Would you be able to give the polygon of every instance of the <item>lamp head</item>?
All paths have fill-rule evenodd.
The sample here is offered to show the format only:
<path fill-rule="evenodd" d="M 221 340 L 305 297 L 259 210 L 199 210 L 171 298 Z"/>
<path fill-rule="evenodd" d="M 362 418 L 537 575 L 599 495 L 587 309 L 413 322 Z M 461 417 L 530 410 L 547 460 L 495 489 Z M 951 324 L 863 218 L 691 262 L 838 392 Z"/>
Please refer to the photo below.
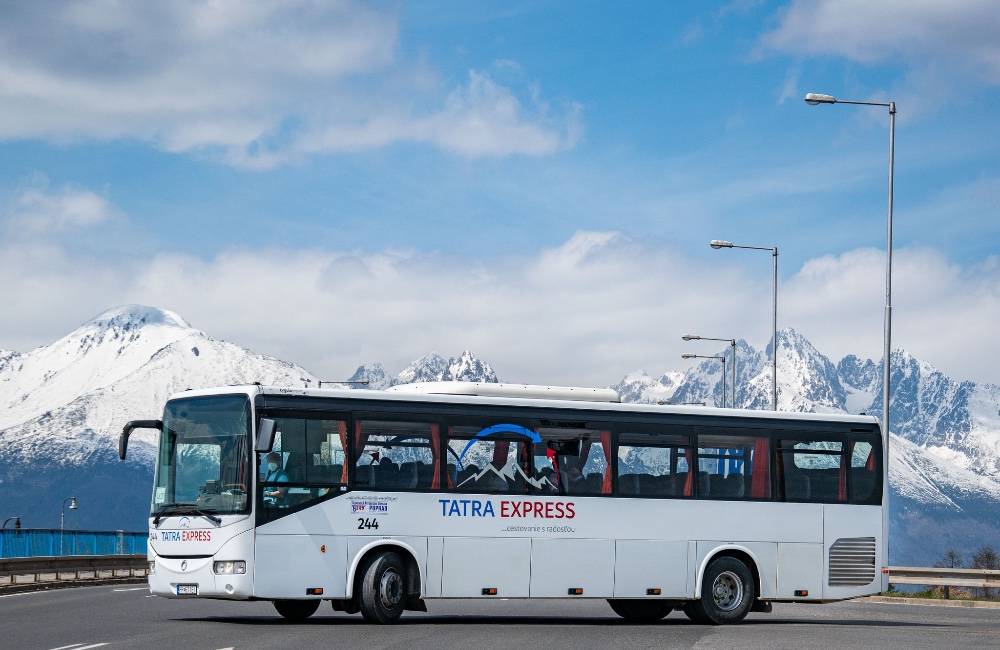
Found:
<path fill-rule="evenodd" d="M 731 248 L 735 245 L 732 242 L 724 240 L 711 240 L 709 244 L 714 249 Z"/>
<path fill-rule="evenodd" d="M 685 353 L 681 355 L 682 359 L 693 359 L 697 357 L 698 356 L 693 354 L 687 353 Z"/>
<path fill-rule="evenodd" d="M 828 104 L 833 104 L 837 102 L 836 98 L 828 94 L 814 93 L 807 93 L 804 99 L 806 103 L 811 105 Z"/>
<path fill-rule="evenodd" d="M 69 509 L 74 510 L 78 509 L 78 505 L 77 498 L 75 497 L 71 497 L 69 503 Z"/>
<path fill-rule="evenodd" d="M 684 335 L 680 338 L 685 341 L 700 340 L 701 338 L 700 336 L 692 335 Z"/>

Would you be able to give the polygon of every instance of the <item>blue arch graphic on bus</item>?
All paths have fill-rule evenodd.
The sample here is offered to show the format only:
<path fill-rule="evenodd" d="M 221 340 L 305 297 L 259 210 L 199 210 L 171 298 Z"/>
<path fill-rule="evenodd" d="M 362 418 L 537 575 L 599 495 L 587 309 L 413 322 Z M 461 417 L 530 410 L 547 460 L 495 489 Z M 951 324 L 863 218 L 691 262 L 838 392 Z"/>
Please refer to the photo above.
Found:
<path fill-rule="evenodd" d="M 453 478 L 457 481 L 458 472 L 462 469 L 464 456 L 472 445 L 479 440 L 498 434 L 512 434 L 524 437 L 537 444 L 541 443 L 541 437 L 537 432 L 526 427 L 510 423 L 502 423 L 487 427 L 481 430 L 471 439 L 467 443 L 458 457 L 458 461 Z"/>

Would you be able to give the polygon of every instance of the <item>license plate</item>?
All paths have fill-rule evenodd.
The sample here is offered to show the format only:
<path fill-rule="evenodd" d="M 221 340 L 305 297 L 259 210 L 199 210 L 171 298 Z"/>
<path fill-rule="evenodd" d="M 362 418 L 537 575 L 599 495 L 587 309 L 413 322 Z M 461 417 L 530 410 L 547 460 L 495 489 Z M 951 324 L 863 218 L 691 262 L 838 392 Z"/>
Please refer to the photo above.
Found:
<path fill-rule="evenodd" d="M 176 591 L 177 595 L 198 595 L 198 584 L 181 584 L 176 586 Z"/>

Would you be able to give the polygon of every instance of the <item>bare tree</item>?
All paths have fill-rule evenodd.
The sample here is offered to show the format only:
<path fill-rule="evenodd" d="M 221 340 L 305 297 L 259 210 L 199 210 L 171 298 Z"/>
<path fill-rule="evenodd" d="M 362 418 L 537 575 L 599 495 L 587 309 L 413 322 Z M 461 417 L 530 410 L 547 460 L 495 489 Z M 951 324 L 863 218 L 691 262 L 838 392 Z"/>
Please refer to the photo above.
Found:
<path fill-rule="evenodd" d="M 981 569 L 996 570 L 1000 569 L 1000 558 L 994 549 L 990 546 L 986 545 L 979 549 L 972 557 L 972 568 Z M 994 590 L 988 587 L 977 589 L 977 592 L 980 596 L 988 599 L 994 597 Z"/>
<path fill-rule="evenodd" d="M 941 560 L 938 561 L 935 566 L 945 568 L 960 568 L 962 565 L 962 556 L 956 549 L 948 549 L 945 553 Z M 943 587 L 944 599 L 950 599 L 950 586 L 946 585 Z"/>

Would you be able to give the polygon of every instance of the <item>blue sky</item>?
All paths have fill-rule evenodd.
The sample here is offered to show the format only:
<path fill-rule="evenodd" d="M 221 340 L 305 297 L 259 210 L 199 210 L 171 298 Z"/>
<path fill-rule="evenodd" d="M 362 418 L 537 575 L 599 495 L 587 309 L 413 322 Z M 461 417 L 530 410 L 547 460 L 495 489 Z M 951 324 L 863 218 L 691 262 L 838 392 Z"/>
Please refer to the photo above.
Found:
<path fill-rule="evenodd" d="M 970 342 L 983 335 L 1000 306 L 996 286 L 1000 233 L 1000 140 L 995 129 L 1000 81 L 1000 20 L 990 2 L 872 3 L 844 2 L 614 3 L 346 3 L 323 6 L 176 3 L 151 15 L 142 9 L 68 4 L 48 12 L 13 6 L 1 31 L 0 208 L 8 245 L 0 250 L 0 267 L 34 269 L 6 281 L 3 293 L 18 315 L 0 329 L 0 346 L 21 349 L 42 343 L 117 302 L 165 303 L 211 333 L 335 374 L 372 357 L 395 365 L 435 348 L 472 347 L 513 376 L 611 379 L 639 364 L 658 371 L 677 364 L 672 342 L 663 356 L 659 318 L 740 332 L 759 345 L 766 335 L 766 320 L 695 303 L 743 286 L 747 311 L 766 297 L 767 259 L 708 249 L 712 237 L 782 247 L 782 283 L 789 285 L 784 324 L 798 327 L 831 356 L 851 351 L 879 355 L 879 250 L 884 246 L 887 122 L 884 109 L 805 105 L 800 98 L 810 89 L 855 99 L 897 100 L 896 246 L 913 257 L 914 276 L 901 275 L 902 345 L 953 372 L 992 380 L 987 364 L 968 359 L 976 347 L 948 346 L 935 339 L 940 296 L 966 298 L 952 312 L 977 315 L 962 334 Z M 618 270 L 626 277 L 674 270 L 666 282 L 635 288 L 636 319 L 609 317 L 603 328 L 542 338 L 549 371 L 537 370 L 537 356 L 510 353 L 509 333 L 490 331 L 488 318 L 469 316 L 466 336 L 444 335 L 421 303 L 398 325 L 424 327 L 423 335 L 400 342 L 389 327 L 343 329 L 344 344 L 333 351 L 296 342 L 324 334 L 319 313 L 308 318 L 316 327 L 263 332 L 238 305 L 195 300 L 177 278 L 194 268 L 214 278 L 233 257 L 247 258 L 244 274 L 280 273 L 256 259 L 293 269 L 305 259 L 357 260 L 372 273 L 381 258 L 428 271 L 413 289 L 462 306 L 468 287 L 449 295 L 447 277 L 481 274 L 498 299 L 517 300 L 523 268 L 543 268 L 551 251 L 566 254 L 582 241 L 591 255 L 648 261 L 649 266 Z M 562 370 L 569 348 L 603 331 L 644 341 Z M 300 295 L 297 310 L 331 295 L 328 270 L 309 280 L 321 296 Z M 372 290 L 386 304 L 397 300 L 386 282 L 381 293 L 349 274 L 352 291 Z M 821 289 L 837 296 L 825 311 L 804 298 Z M 39 294 L 72 295 L 54 315 Z M 845 292 L 866 316 L 834 311 Z M 76 287 L 72 268 L 98 280 Z M 100 204 L 82 212 L 74 201 L 89 197 Z M 857 278 L 860 258 L 869 259 L 871 274 Z M 337 294 L 329 308 L 343 310 L 349 296 Z M 664 303 L 664 313 L 642 311 L 653 301 Z"/>

